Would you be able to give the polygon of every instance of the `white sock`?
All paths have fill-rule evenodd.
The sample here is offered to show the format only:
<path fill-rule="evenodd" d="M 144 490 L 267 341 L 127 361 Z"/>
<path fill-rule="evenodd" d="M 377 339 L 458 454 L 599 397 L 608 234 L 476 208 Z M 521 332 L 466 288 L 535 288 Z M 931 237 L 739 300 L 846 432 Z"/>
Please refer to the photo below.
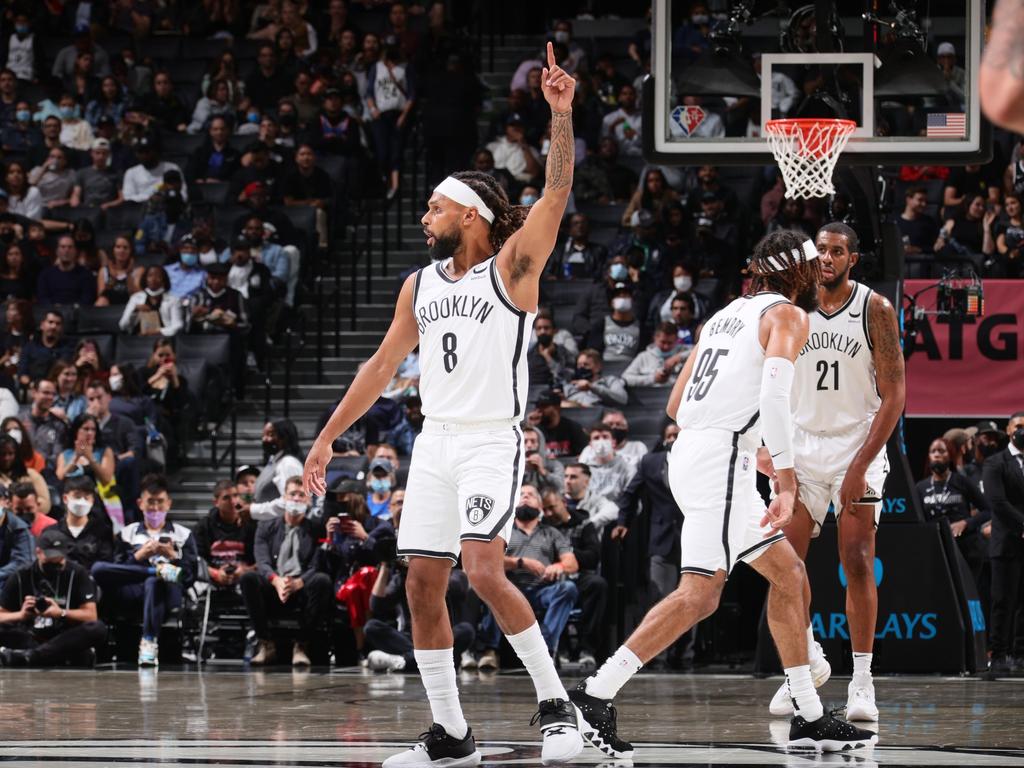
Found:
<path fill-rule="evenodd" d="M 535 685 L 538 701 L 553 699 L 568 699 L 567 693 L 559 678 L 552 658 L 538 623 L 535 623 L 516 635 L 506 635 L 509 642 L 529 673 Z"/>
<path fill-rule="evenodd" d="M 809 625 L 807 629 L 807 638 L 808 656 L 810 661 L 815 661 L 823 657 L 823 653 L 819 650 L 814 637 L 813 628 Z"/>
<path fill-rule="evenodd" d="M 823 714 L 823 708 L 812 681 L 809 664 L 784 669 L 791 693 L 795 703 L 796 714 L 800 715 L 808 722 L 812 722 L 821 718 Z"/>
<path fill-rule="evenodd" d="M 853 652 L 854 675 L 862 675 L 871 676 L 871 662 L 873 657 L 873 653 L 867 653 Z"/>
<path fill-rule="evenodd" d="M 461 739 L 465 737 L 468 727 L 461 708 L 456 681 L 456 675 L 452 648 L 447 649 L 427 650 L 414 649 L 414 654 L 430 705 L 434 722 L 443 726 L 446 732 L 455 739 Z"/>
<path fill-rule="evenodd" d="M 629 679 L 639 671 L 643 664 L 639 658 L 627 647 L 623 645 L 617 650 L 613 656 L 609 657 L 595 675 L 586 680 L 585 687 L 587 693 L 598 698 L 608 700 L 613 699 Z"/>

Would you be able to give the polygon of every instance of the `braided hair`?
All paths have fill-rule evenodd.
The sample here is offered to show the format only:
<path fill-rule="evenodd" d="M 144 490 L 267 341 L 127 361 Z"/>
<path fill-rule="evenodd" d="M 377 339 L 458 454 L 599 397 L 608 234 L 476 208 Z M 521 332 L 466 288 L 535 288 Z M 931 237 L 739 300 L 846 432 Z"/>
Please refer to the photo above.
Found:
<path fill-rule="evenodd" d="M 813 292 L 815 297 L 820 276 L 820 265 L 817 259 L 808 261 L 803 258 L 803 246 L 809 239 L 805 233 L 791 230 L 778 230 L 764 237 L 755 246 L 749 267 L 753 276 L 751 286 L 751 292 L 770 291 L 775 292 L 787 297 L 798 296 L 806 296 Z M 784 269 L 778 270 L 773 268 L 771 261 L 784 263 Z"/>
<path fill-rule="evenodd" d="M 454 178 L 466 184 L 476 192 L 493 213 L 495 217 L 490 226 L 489 241 L 494 251 L 498 251 L 509 237 L 522 226 L 530 209 L 529 206 L 515 205 L 511 204 L 505 191 L 491 175 L 474 171 L 466 171 L 452 174 Z"/>

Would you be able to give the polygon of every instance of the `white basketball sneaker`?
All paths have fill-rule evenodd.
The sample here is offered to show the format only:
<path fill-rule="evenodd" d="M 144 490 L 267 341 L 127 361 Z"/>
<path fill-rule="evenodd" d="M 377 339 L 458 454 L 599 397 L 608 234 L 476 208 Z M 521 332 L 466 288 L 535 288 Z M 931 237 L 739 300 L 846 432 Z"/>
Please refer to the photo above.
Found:
<path fill-rule="evenodd" d="M 579 728 L 576 709 L 571 701 L 560 699 L 548 699 L 540 702 L 538 710 L 531 721 L 531 725 L 539 723 L 543 739 L 541 761 L 545 765 L 567 762 L 577 756 L 585 747 Z"/>
<path fill-rule="evenodd" d="M 786 717 L 792 717 L 794 713 L 793 703 L 787 680 L 784 680 L 771 701 L 769 707 L 770 713 L 775 716 Z M 831 667 L 824 654 L 820 644 L 816 642 L 815 646 L 817 651 L 816 657 L 810 661 L 810 669 L 813 683 L 815 688 L 819 688 L 827 682 L 831 674 Z"/>
<path fill-rule="evenodd" d="M 846 708 L 846 718 L 850 721 L 864 721 L 873 722 L 878 720 L 879 714 L 875 701 L 875 694 L 871 674 L 861 675 L 854 674 L 848 687 L 848 700 Z"/>

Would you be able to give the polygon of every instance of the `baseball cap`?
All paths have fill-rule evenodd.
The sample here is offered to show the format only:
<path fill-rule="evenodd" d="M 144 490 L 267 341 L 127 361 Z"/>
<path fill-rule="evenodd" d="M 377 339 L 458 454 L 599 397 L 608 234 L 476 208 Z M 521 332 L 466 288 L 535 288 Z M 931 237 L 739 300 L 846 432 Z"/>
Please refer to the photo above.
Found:
<path fill-rule="evenodd" d="M 995 421 L 991 420 L 983 420 L 978 422 L 976 426 L 978 435 L 983 434 L 987 432 L 1001 434 L 1002 432 L 998 427 Z"/>
<path fill-rule="evenodd" d="M 194 238 L 191 234 L 187 234 L 181 238 L 179 242 L 179 249 L 188 246 L 192 247 L 196 247 L 196 242 Z"/>
<path fill-rule="evenodd" d="M 244 475 L 254 475 L 258 476 L 260 473 L 259 469 L 250 465 L 241 465 L 234 474 L 234 482 L 239 483 Z"/>
<path fill-rule="evenodd" d="M 70 541 L 68 537 L 55 526 L 51 526 L 41 532 L 37 539 L 36 546 L 41 550 L 46 558 L 66 557 L 70 548 Z"/>
<path fill-rule="evenodd" d="M 230 264 L 219 262 L 215 262 L 205 267 L 205 271 L 209 274 L 216 275 L 227 275 L 230 270 Z"/>
<path fill-rule="evenodd" d="M 101 138 L 97 138 L 92 141 L 91 149 L 96 150 L 102 149 L 103 150 L 110 150 L 110 143 L 107 139 Z"/>
<path fill-rule="evenodd" d="M 330 487 L 329 492 L 335 494 L 354 494 L 361 495 L 365 493 L 365 486 L 359 482 L 350 478 L 345 477 L 341 477 Z"/>
<path fill-rule="evenodd" d="M 645 209 L 638 209 L 640 210 L 634 211 L 630 219 L 630 226 L 635 227 L 639 226 L 644 227 L 652 226 L 654 222 L 654 218 L 652 213 Z"/>
<path fill-rule="evenodd" d="M 252 243 L 244 234 L 240 234 L 233 239 L 231 244 L 232 250 L 250 250 L 252 247 Z"/>
<path fill-rule="evenodd" d="M 622 293 L 626 293 L 633 294 L 633 288 L 628 284 L 624 282 L 618 282 L 614 284 L 612 292 L 614 296 L 614 294 Z"/>
<path fill-rule="evenodd" d="M 518 113 L 510 113 L 506 119 L 505 124 L 506 126 L 511 125 L 518 125 L 522 126 L 524 123 L 522 116 Z"/>
<path fill-rule="evenodd" d="M 943 42 L 938 46 L 937 51 L 937 56 L 942 56 L 946 55 L 955 56 L 956 52 L 955 46 L 950 42 Z"/>
<path fill-rule="evenodd" d="M 391 473 L 394 471 L 394 467 L 390 460 L 380 457 L 372 460 L 369 465 L 368 470 L 371 473 L 377 470 L 382 470 L 387 473 Z"/>
<path fill-rule="evenodd" d="M 536 406 L 540 407 L 556 405 L 560 405 L 562 401 L 562 398 L 560 394 L 553 390 L 549 389 L 541 392 L 538 396 L 536 402 Z"/>
<path fill-rule="evenodd" d="M 258 181 L 253 181 L 246 185 L 243 190 L 243 194 L 247 197 L 251 195 L 260 190 L 266 190 L 266 186 L 262 182 Z"/>
<path fill-rule="evenodd" d="M 116 126 L 116 121 L 109 115 L 102 115 L 97 122 L 97 126 L 109 125 Z"/>
<path fill-rule="evenodd" d="M 334 87 L 326 88 L 323 94 L 323 99 L 325 100 L 329 98 L 336 97 L 340 98 L 342 94 L 339 88 Z"/>
<path fill-rule="evenodd" d="M 155 141 L 150 135 L 143 135 L 135 140 L 133 144 L 136 150 L 143 149 L 155 149 Z"/>

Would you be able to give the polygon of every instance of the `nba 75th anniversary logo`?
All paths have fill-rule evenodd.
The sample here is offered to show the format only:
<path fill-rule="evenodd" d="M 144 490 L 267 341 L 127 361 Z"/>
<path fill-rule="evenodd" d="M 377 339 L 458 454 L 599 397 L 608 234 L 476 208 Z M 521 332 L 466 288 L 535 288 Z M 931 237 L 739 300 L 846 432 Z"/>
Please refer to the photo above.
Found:
<path fill-rule="evenodd" d="M 477 525 L 487 518 L 494 506 L 494 500 L 488 496 L 480 495 L 475 495 L 468 498 L 466 505 L 466 515 L 470 524 Z"/>

